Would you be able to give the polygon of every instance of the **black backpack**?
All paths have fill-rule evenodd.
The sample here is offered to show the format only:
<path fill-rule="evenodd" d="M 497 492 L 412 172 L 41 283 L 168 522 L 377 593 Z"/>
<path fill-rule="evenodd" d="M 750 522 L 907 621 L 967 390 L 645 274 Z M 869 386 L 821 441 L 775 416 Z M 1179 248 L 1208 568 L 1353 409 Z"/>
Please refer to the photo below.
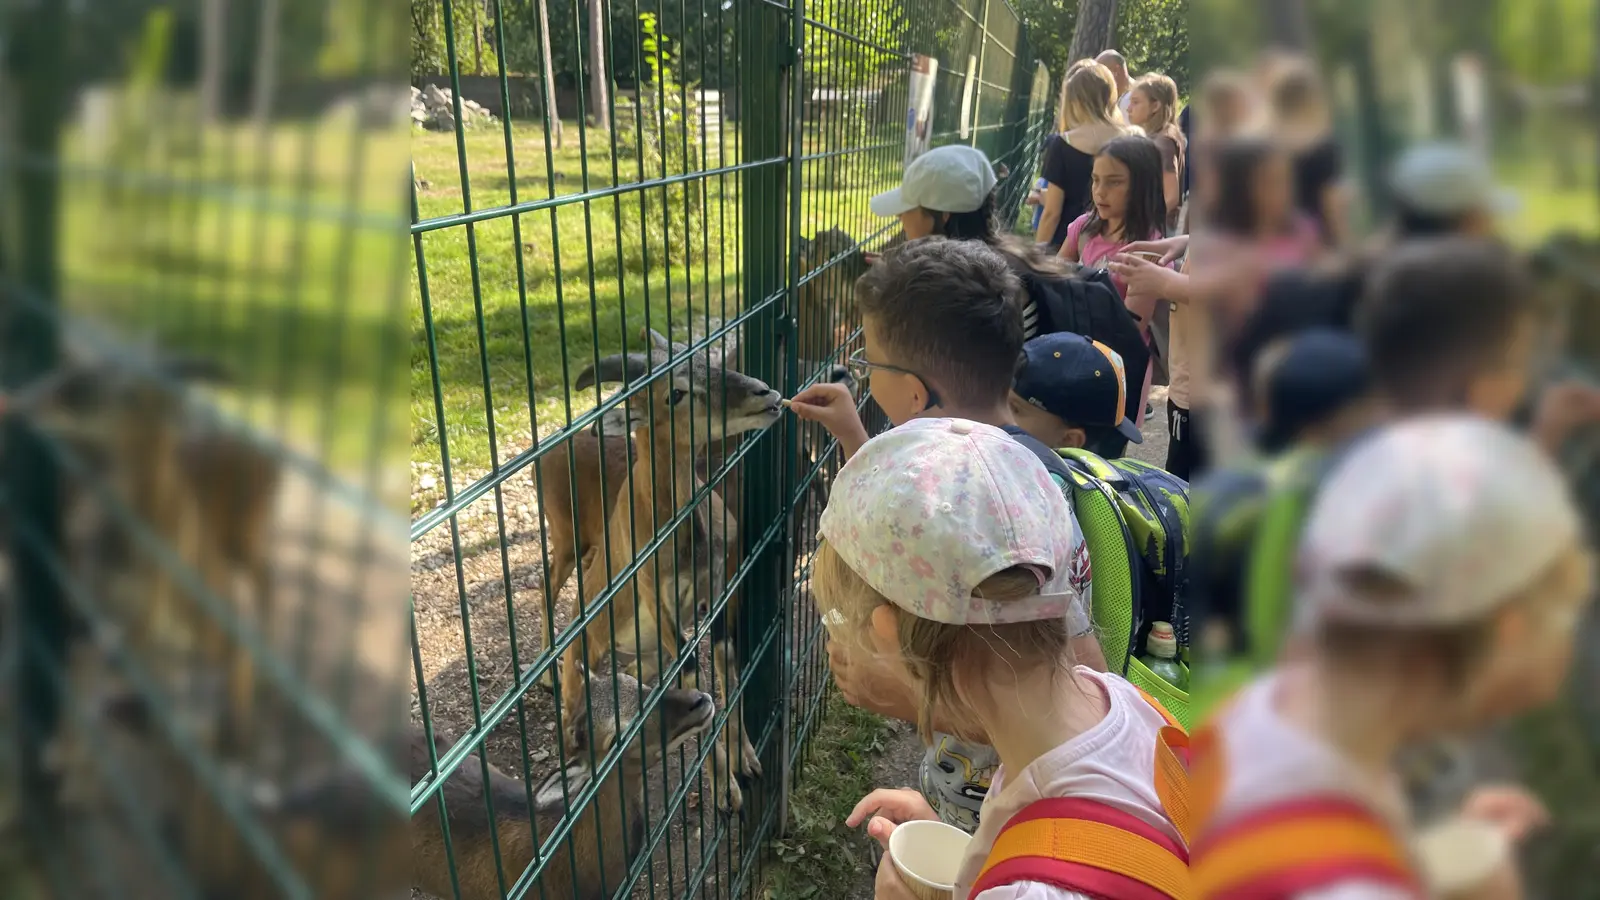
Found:
<path fill-rule="evenodd" d="M 1082 269 L 1078 275 L 1068 278 L 1047 278 L 1030 271 L 1019 272 L 1039 315 L 1038 334 L 1069 332 L 1084 335 L 1107 346 L 1122 357 L 1125 376 L 1125 414 L 1130 420 L 1138 421 L 1143 383 L 1150 356 L 1149 350 L 1141 336 L 1137 317 L 1127 309 L 1112 282 L 1109 273 L 1100 269 Z"/>

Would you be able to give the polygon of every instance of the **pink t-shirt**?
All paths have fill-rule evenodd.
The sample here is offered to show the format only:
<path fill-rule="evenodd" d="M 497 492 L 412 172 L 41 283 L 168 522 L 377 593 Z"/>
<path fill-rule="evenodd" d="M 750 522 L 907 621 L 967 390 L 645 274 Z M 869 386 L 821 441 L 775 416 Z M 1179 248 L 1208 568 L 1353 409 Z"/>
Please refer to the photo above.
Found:
<path fill-rule="evenodd" d="M 1064 245 L 1079 249 L 1078 262 L 1088 268 L 1105 268 L 1110 259 L 1131 242 L 1114 240 L 1100 233 L 1086 238 L 1081 236 L 1092 214 L 1086 212 L 1069 225 Z M 1138 318 L 1140 331 L 1148 347 L 1152 340 L 1150 325 L 1159 299 L 1151 297 L 1128 305 L 1129 310 Z M 1145 369 L 1135 426 L 1142 427 L 1153 375 L 1153 358 Z M 1127 287 L 1124 280 L 1112 273 L 1111 279 L 1119 294 L 1127 302 Z M 1146 240 L 1159 240 L 1162 236 L 1159 231 L 1153 231 Z"/>

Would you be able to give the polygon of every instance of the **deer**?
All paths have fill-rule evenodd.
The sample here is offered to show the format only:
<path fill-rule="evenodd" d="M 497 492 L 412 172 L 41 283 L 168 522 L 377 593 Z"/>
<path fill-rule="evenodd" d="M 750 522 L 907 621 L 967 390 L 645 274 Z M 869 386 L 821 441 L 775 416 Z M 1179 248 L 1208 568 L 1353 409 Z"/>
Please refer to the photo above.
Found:
<path fill-rule="evenodd" d="M 578 900 L 598 900 L 612 896 L 645 844 L 644 772 L 659 768 L 665 756 L 711 727 L 716 704 L 709 694 L 693 689 L 668 689 L 574 823 L 564 846 L 540 846 L 568 814 L 568 805 L 593 784 L 595 776 L 591 763 L 603 760 L 640 713 L 642 697 L 649 691 L 627 673 L 588 678 L 588 702 L 576 717 L 580 736 L 566 766 L 550 774 L 534 789 L 489 764 L 486 771 L 477 754 L 469 755 L 440 787 L 455 870 L 454 885 L 437 800 L 424 804 L 411 819 L 414 887 L 439 896 L 473 900 L 500 900 L 500 870 L 508 888 L 542 851 L 550 858 L 531 896 L 570 896 Z M 414 725 L 411 742 L 411 772 L 414 782 L 433 772 L 424 733 Z M 444 755 L 454 743 L 435 733 L 436 755 Z M 496 868 L 496 849 L 502 869 Z"/>
<path fill-rule="evenodd" d="M 593 552 L 603 546 L 611 514 L 623 492 L 629 471 L 636 461 L 636 444 L 625 422 L 613 416 L 571 436 L 534 464 L 539 474 L 540 509 L 544 519 L 549 558 L 545 583 L 552 605 L 581 562 L 586 566 Z M 737 448 L 737 441 L 729 439 L 720 454 L 710 448 L 697 459 L 700 477 L 704 480 L 721 465 L 721 457 Z M 854 394 L 855 384 L 847 366 L 833 365 L 823 374 L 828 381 L 846 385 Z M 644 329 L 641 335 L 659 349 L 671 350 L 672 343 L 651 329 Z M 736 484 L 721 492 L 725 501 L 738 508 Z M 724 359 L 737 355 L 737 343 L 731 340 L 723 351 Z M 554 674 L 549 672 L 543 682 L 546 687 L 554 687 Z M 580 381 L 575 385 L 579 390 L 592 386 L 593 381 Z M 729 481 L 737 480 L 737 472 L 728 474 Z"/>
<path fill-rule="evenodd" d="M 248 582 L 262 623 L 272 618 L 271 524 L 283 473 L 277 457 L 241 432 L 185 411 L 180 391 L 196 383 L 227 383 L 229 375 L 211 360 L 174 357 L 156 360 L 143 370 L 130 364 L 75 358 L 12 396 L 0 396 L 0 414 L 23 416 L 70 448 L 85 465 L 99 471 L 119 471 L 133 480 L 154 479 L 164 487 L 181 488 L 205 538 L 207 554 L 216 554 L 219 569 L 217 588 L 233 594 L 231 581 L 242 575 Z M 126 561 L 126 550 L 103 533 L 98 548 L 109 562 Z M 83 498 L 76 490 L 64 506 L 70 514 Z M 125 445 L 144 451 L 128 456 Z M 172 522 L 171 509 L 163 520 Z"/>
<path fill-rule="evenodd" d="M 209 371 L 207 364 L 171 359 L 146 365 L 126 360 L 71 361 L 5 399 L 5 415 L 22 416 L 71 463 L 63 465 L 64 552 L 84 594 L 103 607 L 96 614 L 104 627 L 90 635 L 87 620 L 76 621 L 76 634 L 102 641 L 121 641 L 170 690 L 183 692 L 197 670 L 226 672 L 229 720 L 218 724 L 221 741 L 237 747 L 254 698 L 255 668 L 242 647 L 178 572 L 186 568 L 198 583 L 238 612 L 240 606 L 234 584 L 237 568 L 228 550 L 248 549 L 265 556 L 265 541 L 228 546 L 223 541 L 248 531 L 264 534 L 267 506 L 241 511 L 238 490 L 200 478 L 245 479 L 242 469 L 273 469 L 274 463 L 242 438 L 222 438 L 215 432 L 196 439 L 183 394 L 184 383 Z M 142 529 L 168 550 L 168 559 L 136 545 L 135 529 Z M 197 457 L 209 461 L 201 470 L 194 467 Z"/>
<path fill-rule="evenodd" d="M 619 497 L 610 520 L 605 552 L 595 553 L 583 572 L 579 610 L 608 585 L 611 575 L 629 568 L 662 524 L 678 517 L 681 505 L 705 488 L 695 461 L 712 441 L 771 426 L 781 415 L 780 395 L 758 379 L 724 368 L 722 355 L 712 350 L 694 353 L 654 332 L 652 353 L 621 353 L 601 359 L 574 380 L 579 389 L 597 383 L 633 382 L 666 368 L 614 412 L 639 443 L 631 474 L 631 495 Z M 606 615 L 594 618 L 562 655 L 557 686 L 565 707 L 577 709 L 583 688 L 579 673 L 585 667 L 594 668 L 613 646 L 615 635 L 638 635 L 634 654 L 640 680 L 652 680 L 661 660 L 680 656 L 683 627 L 706 612 L 728 582 L 728 548 L 737 542 L 737 524 L 716 492 L 710 492 L 666 537 L 652 560 L 648 560 L 618 586 Z M 742 794 L 730 770 L 728 750 L 719 738 L 707 763 L 712 783 L 720 786 L 716 806 L 726 813 L 742 808 Z M 713 622 L 712 670 L 715 683 L 730 692 L 738 679 L 735 653 L 724 618 Z M 742 775 L 760 776 L 760 761 L 741 723 L 738 772 Z M 722 615 L 736 620 L 738 612 L 731 604 Z"/>

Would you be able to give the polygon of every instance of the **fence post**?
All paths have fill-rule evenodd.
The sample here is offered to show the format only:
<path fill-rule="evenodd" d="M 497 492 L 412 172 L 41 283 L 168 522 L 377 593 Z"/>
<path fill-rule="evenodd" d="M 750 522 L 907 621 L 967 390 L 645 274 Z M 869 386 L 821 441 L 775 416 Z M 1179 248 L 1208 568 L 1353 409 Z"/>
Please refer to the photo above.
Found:
<path fill-rule="evenodd" d="M 737 5 L 741 67 L 739 98 L 742 163 L 764 163 L 741 170 L 741 189 L 743 236 L 741 277 L 744 303 L 761 308 L 748 322 L 741 342 L 748 371 L 789 395 L 793 384 L 784 380 L 784 330 L 787 274 L 787 167 L 775 161 L 789 154 L 785 141 L 790 117 L 799 111 L 787 109 L 784 88 L 789 70 L 788 22 L 784 10 L 766 2 Z M 784 725 L 777 735 L 779 763 L 774 774 L 781 781 L 778 828 L 783 828 L 790 765 L 787 735 L 788 698 L 784 696 L 791 612 L 784 601 L 788 562 L 791 558 L 787 526 L 782 546 L 768 547 L 754 563 L 742 591 L 743 600 L 736 631 L 737 645 L 744 651 L 773 621 L 782 621 L 775 648 L 745 672 L 747 684 L 745 709 L 778 710 Z M 780 456 L 783 434 L 793 430 L 792 423 L 782 423 L 778 435 L 760 437 L 745 462 L 741 534 L 747 559 L 769 525 L 787 516 L 787 485 L 777 483 L 786 463 Z M 765 716 L 747 721 L 771 721 Z"/>
<path fill-rule="evenodd" d="M 14 103 L 10 124 L 0 131 L 6 139 L 0 176 L 10 183 L 0 196 L 11 198 L 0 222 L 16 228 L 0 241 L 0 388 L 9 392 L 35 380 L 56 365 L 58 350 L 58 308 L 59 144 L 67 84 L 65 3 L 40 2 L 14 19 L 12 39 L 4 49 L 8 103 Z M 58 488 L 54 459 L 45 441 L 14 419 L 5 421 L 2 438 L 0 506 L 13 525 L 8 536 L 16 622 L 5 624 L 15 640 L 18 758 L 24 806 L 33 816 L 47 812 L 54 796 L 40 756 L 59 720 L 62 702 L 58 679 L 63 676 L 68 620 L 50 560 L 59 543 Z"/>

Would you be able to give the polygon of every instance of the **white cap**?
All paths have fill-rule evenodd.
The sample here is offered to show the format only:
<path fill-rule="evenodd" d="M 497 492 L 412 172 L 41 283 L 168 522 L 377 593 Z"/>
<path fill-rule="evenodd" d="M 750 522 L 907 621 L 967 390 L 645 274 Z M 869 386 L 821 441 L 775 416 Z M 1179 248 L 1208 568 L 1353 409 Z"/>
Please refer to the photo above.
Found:
<path fill-rule="evenodd" d="M 1333 619 L 1395 625 L 1454 624 L 1479 620 L 1528 586 L 1583 539 L 1581 520 L 1561 472 L 1547 454 L 1528 438 L 1499 423 L 1472 416 L 1453 414 L 1420 417 L 1398 423 L 1359 442 L 1337 466 L 1322 487 L 1304 527 L 1298 567 L 1299 589 L 1311 621 Z M 1343 576 L 1355 571 L 1377 571 L 1398 581 L 1406 590 L 1402 598 L 1356 596 L 1345 586 Z"/>
<path fill-rule="evenodd" d="M 915 418 L 868 441 L 837 473 L 818 530 L 852 571 L 891 603 L 920 618 L 951 624 L 998 624 L 1066 618 L 1082 601 L 1071 581 L 1074 547 L 1082 543 L 1070 505 L 1044 465 L 1032 452 L 999 428 L 962 419 Z M 1013 567 L 1030 567 L 1039 580 L 1040 593 L 1005 603 L 974 596 L 974 589 L 991 576 Z"/>
<path fill-rule="evenodd" d="M 921 155 L 907 167 L 900 187 L 873 197 L 869 206 L 874 214 L 886 217 L 897 216 L 917 208 L 949 213 L 970 213 L 979 209 L 997 184 L 997 179 L 989 160 L 983 152 L 972 147 L 953 145 L 933 149 Z"/>
<path fill-rule="evenodd" d="M 1487 160 L 1464 145 L 1448 142 L 1423 143 L 1408 149 L 1397 162 L 1391 176 L 1392 191 L 1406 208 L 1425 215 L 1451 217 L 1479 211 L 1497 214 L 1514 212 L 1518 205 L 1515 196 L 1499 187 Z"/>

